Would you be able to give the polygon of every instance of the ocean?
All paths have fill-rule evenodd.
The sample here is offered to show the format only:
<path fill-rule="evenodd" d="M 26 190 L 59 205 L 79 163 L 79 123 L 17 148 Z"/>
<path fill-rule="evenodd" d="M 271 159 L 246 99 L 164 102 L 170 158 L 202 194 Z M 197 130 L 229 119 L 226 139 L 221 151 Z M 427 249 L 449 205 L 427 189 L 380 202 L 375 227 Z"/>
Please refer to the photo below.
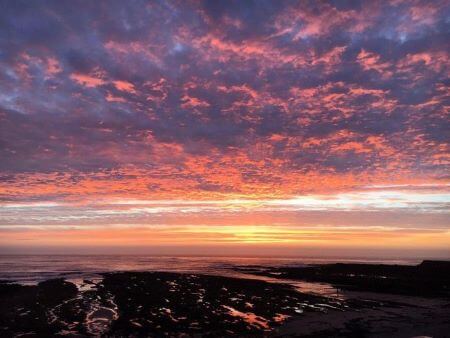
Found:
<path fill-rule="evenodd" d="M 267 257 L 245 257 L 179 256 L 116 255 L 0 255 L 0 280 L 28 285 L 32 285 L 44 280 L 59 278 L 70 280 L 75 280 L 95 277 L 104 272 L 133 271 L 164 271 L 190 273 L 198 273 L 231 277 L 250 277 L 246 274 L 234 270 L 235 267 L 258 267 L 301 266 L 306 264 L 344 262 L 361 262 L 395 264 L 418 264 L 421 260 L 389 259 L 372 259 L 360 258 L 350 259 L 346 258 L 280 257 L 271 258 Z"/>
<path fill-rule="evenodd" d="M 448 330 L 448 303 L 447 299 L 415 297 L 417 278 L 410 281 L 398 275 L 398 271 L 408 270 L 415 267 L 395 267 L 391 275 L 376 275 L 368 278 L 377 285 L 386 285 L 391 288 L 409 286 L 412 295 L 393 294 L 371 290 L 345 288 L 345 283 L 310 282 L 285 276 L 274 267 L 290 267 L 338 262 L 403 264 L 416 265 L 420 260 L 319 258 L 309 257 L 221 257 L 126 255 L 0 255 L 0 320 L 7 325 L 0 326 L 0 336 L 30 335 L 51 336 L 135 336 L 208 334 L 212 332 L 212 336 L 241 335 L 267 336 L 268 331 L 279 337 L 292 334 L 324 336 L 348 334 L 354 336 L 369 332 L 373 337 L 389 331 L 394 337 L 399 332 L 406 332 L 400 336 L 424 336 L 445 337 Z M 355 285 L 365 286 L 366 276 L 353 267 L 358 275 Z M 152 271 L 157 273 L 135 273 L 101 274 L 108 272 L 128 272 L 133 271 Z M 435 284 L 438 290 L 446 290 L 445 281 Z M 353 276 L 353 272 L 345 272 L 344 281 Z M 424 286 L 437 280 L 424 278 Z M 35 286 L 17 286 L 10 283 L 16 283 Z M 352 326 L 355 321 L 359 322 L 356 328 Z M 163 272 L 180 272 L 174 274 Z"/>

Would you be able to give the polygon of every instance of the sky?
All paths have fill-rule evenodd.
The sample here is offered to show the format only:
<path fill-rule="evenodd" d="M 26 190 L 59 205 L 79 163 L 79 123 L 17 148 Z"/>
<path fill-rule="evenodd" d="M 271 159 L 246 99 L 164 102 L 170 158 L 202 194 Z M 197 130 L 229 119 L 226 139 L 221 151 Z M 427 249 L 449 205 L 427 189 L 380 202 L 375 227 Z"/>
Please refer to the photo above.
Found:
<path fill-rule="evenodd" d="M 126 1 L 0 1 L 0 253 L 149 253 L 156 254 L 381 256 L 450 257 L 450 166 L 449 71 L 450 3 L 446 1 Z"/>

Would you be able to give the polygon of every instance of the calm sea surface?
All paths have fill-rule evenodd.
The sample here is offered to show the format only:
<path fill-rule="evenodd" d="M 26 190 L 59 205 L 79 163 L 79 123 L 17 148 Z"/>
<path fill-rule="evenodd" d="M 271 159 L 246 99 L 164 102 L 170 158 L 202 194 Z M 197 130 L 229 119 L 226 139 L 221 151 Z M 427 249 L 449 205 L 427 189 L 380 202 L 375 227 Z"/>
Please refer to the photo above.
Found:
<path fill-rule="evenodd" d="M 223 257 L 152 256 L 138 255 L 0 255 L 0 280 L 7 281 L 13 281 L 24 284 L 35 284 L 40 281 L 55 278 L 64 278 L 72 280 L 83 278 L 92 278 L 103 272 L 128 271 L 164 271 L 208 274 L 235 277 L 250 277 L 246 274 L 232 270 L 237 266 L 243 267 L 250 266 L 300 266 L 305 264 L 339 262 L 366 262 L 396 264 L 415 264 L 420 262 L 413 260 L 379 260 L 357 259 L 351 260 L 347 259 L 301 258 L 275 258 Z"/>

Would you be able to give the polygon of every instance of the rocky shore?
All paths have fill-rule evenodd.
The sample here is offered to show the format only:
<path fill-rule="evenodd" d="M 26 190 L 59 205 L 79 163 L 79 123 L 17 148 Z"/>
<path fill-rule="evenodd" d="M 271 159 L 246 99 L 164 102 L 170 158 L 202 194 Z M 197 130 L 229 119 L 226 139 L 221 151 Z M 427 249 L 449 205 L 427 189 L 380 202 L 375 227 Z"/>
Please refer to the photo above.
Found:
<path fill-rule="evenodd" d="M 364 278 L 359 276 L 357 281 L 364 281 L 358 286 L 355 281 L 334 298 L 300 292 L 290 285 L 256 280 L 205 275 L 162 272 L 118 272 L 103 274 L 99 280 L 85 280 L 77 285 L 61 279 L 50 280 L 31 286 L 6 283 L 0 283 L 0 337 L 216 337 L 221 336 L 330 337 L 407 337 L 423 335 L 445 338 L 450 329 L 450 300 L 444 296 L 436 297 L 447 289 L 442 286 L 433 291 L 434 298 L 428 298 L 349 291 L 369 288 Z M 369 271 L 386 274 L 390 268 L 380 266 L 326 265 L 320 268 L 272 268 L 263 273 L 273 276 L 294 278 L 308 276 L 307 280 L 324 281 L 326 274 L 348 274 L 347 279 L 333 277 L 340 282 Z M 392 268 L 389 279 L 396 274 L 396 268 Z M 313 274 L 314 269 L 320 273 Z M 439 275 L 447 273 L 435 272 Z M 377 288 L 382 284 L 375 284 Z"/>
<path fill-rule="evenodd" d="M 312 282 L 320 282 L 329 283 L 342 290 L 365 291 L 426 297 L 450 297 L 450 261 L 424 261 L 416 266 L 408 265 L 366 264 L 350 264 L 346 263 L 326 264 L 322 264 L 294 267 L 284 267 L 262 268 L 257 266 L 236 268 L 237 270 L 248 273 L 282 279 L 301 280 Z"/>
<path fill-rule="evenodd" d="M 24 286 L 13 284 L 0 284 L 0 337 L 25 336 L 29 337 L 72 336 L 93 336 L 126 337 L 197 335 L 208 336 L 239 335 L 266 335 L 289 318 L 308 312 L 322 312 L 329 308 L 342 308 L 346 306 L 340 301 L 297 292 L 287 285 L 267 283 L 263 281 L 200 275 L 159 272 L 127 272 L 105 274 L 100 282 L 96 284 L 86 280 L 80 288 L 86 291 L 79 291 L 75 285 L 60 279 L 42 282 L 35 286 Z"/>

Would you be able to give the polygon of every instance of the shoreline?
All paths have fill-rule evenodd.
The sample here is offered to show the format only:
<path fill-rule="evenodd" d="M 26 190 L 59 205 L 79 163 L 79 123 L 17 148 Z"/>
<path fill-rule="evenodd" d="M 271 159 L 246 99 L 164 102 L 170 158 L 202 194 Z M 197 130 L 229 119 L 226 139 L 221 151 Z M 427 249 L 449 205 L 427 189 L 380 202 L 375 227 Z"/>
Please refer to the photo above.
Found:
<path fill-rule="evenodd" d="M 264 267 L 256 266 L 236 267 L 237 271 L 278 279 L 287 279 L 295 281 L 304 281 L 314 283 L 329 283 L 339 290 L 354 291 L 365 291 L 379 293 L 399 294 L 412 296 L 439 297 L 450 298 L 450 261 L 430 261 L 426 260 L 417 265 L 403 265 L 342 263 L 322 264 L 311 264 L 303 266 L 277 267 Z"/>
<path fill-rule="evenodd" d="M 351 290 L 343 287 L 336 296 L 330 293 L 326 296 L 305 292 L 294 284 L 285 284 L 282 269 L 305 269 L 305 267 L 270 267 L 265 273 L 270 275 L 270 280 L 261 280 L 263 272 L 255 267 L 256 278 L 240 278 L 203 274 L 156 271 L 138 272 L 134 271 L 101 273 L 101 279 L 83 279 L 78 286 L 64 279 L 53 279 L 31 286 L 0 282 L 0 336 L 11 337 L 23 334 L 28 337 L 41 336 L 84 337 L 163 336 L 202 336 L 307 337 L 346 337 L 350 336 L 369 337 L 405 337 L 420 336 L 445 337 L 450 330 L 450 299 L 445 297 L 426 297 Z M 329 265 L 316 265 L 323 268 Z M 374 265 L 364 267 L 371 269 Z"/>
<path fill-rule="evenodd" d="M 311 311 L 318 311 L 322 308 L 314 304 L 330 304 L 334 301 L 318 296 L 299 293 L 289 285 L 269 283 L 254 279 L 244 279 L 207 275 L 161 272 L 124 272 L 120 273 L 105 273 L 102 280 L 96 284 L 88 279 L 79 289 L 72 283 L 59 279 L 42 282 L 35 286 L 23 286 L 15 284 L 0 284 L 0 336 L 8 336 L 20 333 L 35 334 L 100 336 L 105 333 L 113 336 L 152 335 L 161 333 L 174 334 L 211 334 L 215 335 L 256 334 L 267 334 L 272 329 L 296 314 Z M 50 321 L 45 321 L 50 312 L 54 319 Z"/>

